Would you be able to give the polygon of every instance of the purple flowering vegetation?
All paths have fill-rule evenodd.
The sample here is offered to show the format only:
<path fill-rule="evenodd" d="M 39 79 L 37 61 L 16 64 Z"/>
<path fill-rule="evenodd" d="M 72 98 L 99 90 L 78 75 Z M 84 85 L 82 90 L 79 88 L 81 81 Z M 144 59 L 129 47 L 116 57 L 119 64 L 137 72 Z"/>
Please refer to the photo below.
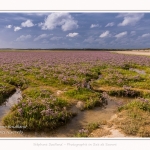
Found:
<path fill-rule="evenodd" d="M 22 92 L 22 97 L 17 104 L 13 106 L 8 114 L 3 119 L 3 125 L 12 126 L 18 125 L 27 127 L 26 130 L 45 130 L 47 129 L 52 130 L 66 123 L 76 115 L 70 109 L 79 102 L 83 102 L 83 109 L 92 109 L 95 107 L 107 107 L 110 97 L 108 96 L 119 96 L 140 98 L 131 104 L 132 106 L 139 106 L 139 108 L 145 111 L 149 111 L 150 109 L 149 105 L 150 91 L 150 80 L 149 76 L 150 72 L 150 58 L 146 56 L 140 56 L 119 54 L 108 51 L 41 51 L 18 51 L 0 51 L 0 104 L 4 102 L 7 96 L 9 96 L 14 93 L 16 88 L 19 88 Z M 88 131 L 83 129 L 78 132 L 81 134 L 87 134 Z M 128 106 L 123 106 L 124 110 Z"/>

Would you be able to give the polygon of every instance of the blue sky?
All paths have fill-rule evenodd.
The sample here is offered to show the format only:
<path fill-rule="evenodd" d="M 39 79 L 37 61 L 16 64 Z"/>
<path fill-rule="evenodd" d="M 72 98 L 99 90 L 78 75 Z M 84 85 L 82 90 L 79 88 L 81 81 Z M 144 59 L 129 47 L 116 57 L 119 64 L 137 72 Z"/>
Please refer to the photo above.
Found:
<path fill-rule="evenodd" d="M 0 48 L 146 48 L 150 47 L 150 13 L 119 13 L 85 12 L 76 12 L 72 13 L 66 12 L 20 12 L 10 12 L 6 13 L 0 12 Z"/>

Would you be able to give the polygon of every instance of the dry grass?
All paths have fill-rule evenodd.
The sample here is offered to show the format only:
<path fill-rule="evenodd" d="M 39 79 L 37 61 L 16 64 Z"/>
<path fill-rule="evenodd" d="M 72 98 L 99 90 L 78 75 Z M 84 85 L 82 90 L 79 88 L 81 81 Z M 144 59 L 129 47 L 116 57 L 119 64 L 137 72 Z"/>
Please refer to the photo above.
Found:
<path fill-rule="evenodd" d="M 108 130 L 103 128 L 99 128 L 99 129 L 93 131 L 89 136 L 90 137 L 102 137 L 110 135 L 112 133 Z"/>
<path fill-rule="evenodd" d="M 119 113 L 117 118 L 113 120 L 113 122 L 116 126 L 117 127 L 121 129 L 125 134 L 130 135 L 142 137 L 150 137 L 150 125 L 149 127 L 150 121 L 150 112 L 148 112 L 138 109 L 134 109 L 134 108 L 131 110 L 123 110 L 123 111 Z"/>

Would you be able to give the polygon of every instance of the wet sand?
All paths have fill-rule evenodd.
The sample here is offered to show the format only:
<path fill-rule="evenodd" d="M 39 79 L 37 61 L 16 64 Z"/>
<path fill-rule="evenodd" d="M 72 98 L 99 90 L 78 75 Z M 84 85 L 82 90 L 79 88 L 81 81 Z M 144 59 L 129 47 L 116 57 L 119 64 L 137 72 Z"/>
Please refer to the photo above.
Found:
<path fill-rule="evenodd" d="M 86 110 L 82 111 L 80 110 L 75 106 L 74 105 L 70 111 L 77 113 L 77 116 L 76 116 L 70 120 L 67 124 L 56 129 L 50 132 L 51 131 L 43 131 L 39 132 L 35 131 L 29 132 L 25 132 L 21 129 L 18 131 L 11 130 L 6 128 L 2 125 L 2 120 L 3 116 L 7 114 L 12 106 L 17 103 L 18 99 L 22 97 L 21 95 L 21 91 L 16 91 L 11 97 L 7 99 L 7 101 L 0 106 L 0 137 L 6 138 L 9 137 L 19 137 L 24 138 L 28 137 L 30 138 L 34 137 L 39 138 L 43 137 L 47 138 L 58 137 L 74 137 L 77 132 L 81 129 L 88 125 L 90 123 L 97 123 L 103 121 L 109 121 L 116 113 L 118 105 L 125 103 L 129 102 L 128 101 L 128 99 L 124 98 L 119 98 L 111 97 L 108 101 L 108 105 L 107 105 L 104 107 L 97 107 L 91 110 Z M 114 136 L 118 136 L 115 134 L 120 134 L 115 129 L 114 133 L 115 132 Z"/>
<path fill-rule="evenodd" d="M 9 111 L 11 106 L 13 106 L 17 101 L 17 99 L 22 95 L 18 92 L 16 92 L 5 102 L 5 106 L 4 104 L 0 106 L 0 137 L 74 137 L 75 133 L 76 133 L 81 129 L 90 123 L 98 122 L 104 120 L 109 120 L 115 113 L 116 109 L 118 105 L 115 101 L 111 100 L 108 101 L 108 106 L 107 104 L 104 108 L 102 107 L 97 107 L 91 110 L 87 110 L 81 111 L 75 106 L 74 105 L 71 111 L 78 113 L 76 114 L 78 115 L 71 119 L 71 121 L 66 124 L 67 125 L 62 126 L 55 130 L 54 130 L 51 132 L 46 131 L 40 132 L 32 131 L 34 132 L 24 132 L 21 130 L 17 132 L 9 129 L 7 129 L 3 126 L 1 121 L 3 116 L 7 114 Z"/>

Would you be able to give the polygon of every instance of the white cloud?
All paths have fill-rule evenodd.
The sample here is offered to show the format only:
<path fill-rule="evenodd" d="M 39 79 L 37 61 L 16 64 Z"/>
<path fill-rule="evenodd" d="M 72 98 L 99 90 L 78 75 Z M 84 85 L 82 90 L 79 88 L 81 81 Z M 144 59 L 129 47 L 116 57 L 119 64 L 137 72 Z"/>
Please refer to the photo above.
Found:
<path fill-rule="evenodd" d="M 120 23 L 117 25 L 119 26 L 134 25 L 145 16 L 144 15 L 143 13 L 122 13 L 124 14 L 120 14 L 116 17 L 118 18 L 122 17 L 125 19 Z"/>
<path fill-rule="evenodd" d="M 34 25 L 31 20 L 27 20 L 27 21 L 21 23 L 21 26 L 24 27 L 30 27 L 34 26 Z"/>
<path fill-rule="evenodd" d="M 44 13 L 40 12 L 42 13 L 38 13 L 32 12 L 34 13 L 26 13 L 26 15 L 31 16 L 42 16 L 49 15 L 51 13 L 42 12 Z"/>
<path fill-rule="evenodd" d="M 53 41 L 62 39 L 62 37 L 58 37 L 54 36 L 55 37 L 50 38 L 50 40 L 54 40 Z"/>
<path fill-rule="evenodd" d="M 40 25 L 42 28 L 42 30 L 52 30 L 59 26 L 60 26 L 63 31 L 71 30 L 79 27 L 78 26 L 76 19 L 75 21 L 74 18 L 68 13 L 51 13 L 50 16 L 49 14 L 47 18 L 46 18 L 44 23 L 40 23 Z"/>
<path fill-rule="evenodd" d="M 32 37 L 31 35 L 22 35 L 15 40 L 17 41 L 24 41 Z"/>
<path fill-rule="evenodd" d="M 38 36 L 33 40 L 36 41 L 37 41 L 41 39 L 49 37 L 51 35 L 46 34 L 42 34 Z"/>
<path fill-rule="evenodd" d="M 42 42 L 44 44 L 48 44 L 49 42 L 49 41 L 44 39 Z"/>
<path fill-rule="evenodd" d="M 136 31 L 132 31 L 130 32 L 131 36 L 134 36 L 136 33 Z"/>
<path fill-rule="evenodd" d="M 12 28 L 12 25 L 7 25 L 6 28 Z"/>
<path fill-rule="evenodd" d="M 13 17 L 13 20 L 20 20 L 18 21 L 23 20 L 27 20 L 27 18 L 26 17 L 22 17 L 16 16 L 18 17 Z"/>
<path fill-rule="evenodd" d="M 104 39 L 102 38 L 98 38 L 94 40 L 96 41 L 94 42 L 97 42 L 102 45 L 106 45 L 106 43 Z"/>
<path fill-rule="evenodd" d="M 141 37 L 143 38 L 148 37 L 150 37 L 150 33 L 145 33 L 147 34 L 143 34 Z"/>
<path fill-rule="evenodd" d="M 127 35 L 127 31 L 123 32 L 120 33 L 115 35 L 116 38 L 120 38 L 126 35 Z"/>
<path fill-rule="evenodd" d="M 41 27 L 45 24 L 41 22 L 37 24 L 39 25 L 37 26 Z"/>
<path fill-rule="evenodd" d="M 99 27 L 99 24 L 91 24 L 90 28 L 92 28 Z"/>
<path fill-rule="evenodd" d="M 78 33 L 73 32 L 75 33 L 70 33 L 67 35 L 65 36 L 70 37 L 74 37 L 78 35 Z"/>
<path fill-rule="evenodd" d="M 89 37 L 82 42 L 93 43 L 95 41 L 93 37 L 91 36 Z"/>
<path fill-rule="evenodd" d="M 102 38 L 106 38 L 104 37 L 110 36 L 109 31 L 106 31 L 102 33 L 99 37 Z"/>
<path fill-rule="evenodd" d="M 23 28 L 16 26 L 14 26 L 14 30 L 15 32 L 21 30 Z"/>
<path fill-rule="evenodd" d="M 108 23 L 105 27 L 114 26 L 114 22 L 110 22 L 112 23 Z"/>

